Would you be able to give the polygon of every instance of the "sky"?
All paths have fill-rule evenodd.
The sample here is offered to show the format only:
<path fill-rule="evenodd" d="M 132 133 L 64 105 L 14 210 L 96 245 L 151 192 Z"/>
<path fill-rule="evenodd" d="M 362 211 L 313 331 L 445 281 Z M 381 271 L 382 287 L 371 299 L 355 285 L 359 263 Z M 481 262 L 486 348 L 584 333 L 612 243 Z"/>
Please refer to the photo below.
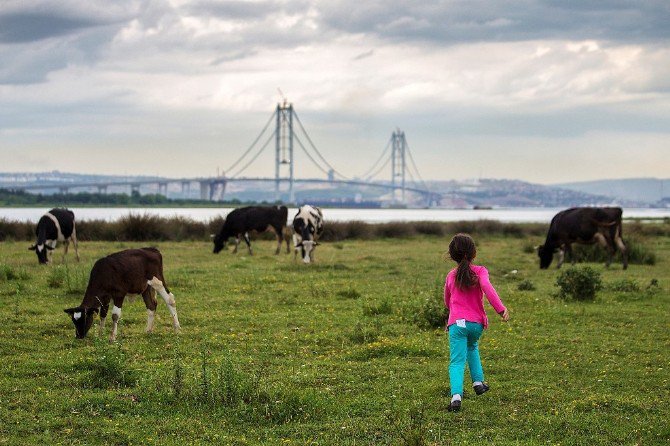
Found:
<path fill-rule="evenodd" d="M 44 171 L 181 177 L 208 176 L 227 171 L 252 143 L 284 96 L 292 104 L 311 141 L 332 167 L 348 177 L 362 177 L 381 155 L 394 130 L 404 130 L 411 155 L 422 179 L 508 178 L 546 184 L 607 178 L 668 177 L 670 152 L 670 3 L 666 0 L 454 0 L 434 1 L 349 0 L 241 1 L 183 0 L 2 0 L 0 8 L 0 171 Z M 271 143 L 241 176 L 274 176 L 274 148 Z M 297 145 L 294 160 L 296 178 L 325 177 Z M 382 169 L 377 178 L 390 180 L 391 168 Z"/>

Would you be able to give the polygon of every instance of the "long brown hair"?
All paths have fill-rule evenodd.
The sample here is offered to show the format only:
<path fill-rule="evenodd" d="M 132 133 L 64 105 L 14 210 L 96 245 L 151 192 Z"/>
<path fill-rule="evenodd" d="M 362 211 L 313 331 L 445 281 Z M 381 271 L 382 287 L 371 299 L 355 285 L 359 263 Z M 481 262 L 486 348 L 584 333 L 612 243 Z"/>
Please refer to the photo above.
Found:
<path fill-rule="evenodd" d="M 451 259 L 458 263 L 455 282 L 459 289 L 464 289 L 473 287 L 478 284 L 478 277 L 470 268 L 471 261 L 476 257 L 476 248 L 474 240 L 468 234 L 460 233 L 453 237 L 449 245 L 449 255 Z"/>

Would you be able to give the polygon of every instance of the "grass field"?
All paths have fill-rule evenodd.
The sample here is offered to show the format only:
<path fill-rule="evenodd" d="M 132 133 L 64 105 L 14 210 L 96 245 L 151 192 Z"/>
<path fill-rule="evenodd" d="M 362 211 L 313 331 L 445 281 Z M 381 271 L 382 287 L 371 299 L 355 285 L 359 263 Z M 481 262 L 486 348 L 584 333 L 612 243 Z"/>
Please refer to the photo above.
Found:
<path fill-rule="evenodd" d="M 215 257 L 208 242 L 160 242 L 167 282 L 176 297 L 182 333 L 173 335 L 168 310 L 160 301 L 154 334 L 145 334 L 146 313 L 141 298 L 124 303 L 119 342 L 108 344 L 109 326 L 101 338 L 95 326 L 85 340 L 76 340 L 70 318 L 61 310 L 80 304 L 92 262 L 107 253 L 151 243 L 82 242 L 82 262 L 62 265 L 58 249 L 55 265 L 40 266 L 26 243 L 0 243 L 0 444 L 237 444 L 317 444 L 321 445 L 434 444 L 668 444 L 670 440 L 670 237 L 648 237 L 642 241 L 656 253 L 656 265 L 632 265 L 625 273 L 617 263 L 607 271 L 601 264 L 590 264 L 601 273 L 604 285 L 595 302 L 565 302 L 555 297 L 557 269 L 541 271 L 528 245 L 542 240 L 499 236 L 477 237 L 480 264 L 488 266 L 492 280 L 513 318 L 505 325 L 486 303 L 491 324 L 481 340 L 481 354 L 491 391 L 477 398 L 467 384 L 462 413 L 449 414 L 448 339 L 443 330 L 429 325 L 439 314 L 443 277 L 453 264 L 441 260 L 449 239 L 425 236 L 415 238 L 324 243 L 317 250 L 317 264 L 292 263 L 292 255 L 273 256 L 274 241 L 256 241 L 254 256 L 224 252 Z M 653 278 L 660 286 L 645 289 Z"/>

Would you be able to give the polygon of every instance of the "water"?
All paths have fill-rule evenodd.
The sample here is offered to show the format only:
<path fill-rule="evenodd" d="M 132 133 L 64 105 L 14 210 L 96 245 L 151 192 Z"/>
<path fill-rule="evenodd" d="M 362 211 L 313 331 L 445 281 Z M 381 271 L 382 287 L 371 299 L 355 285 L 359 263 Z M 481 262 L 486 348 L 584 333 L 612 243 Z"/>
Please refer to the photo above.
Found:
<path fill-rule="evenodd" d="M 343 221 L 358 220 L 370 223 L 380 223 L 394 221 L 468 221 L 485 219 L 506 222 L 531 223 L 531 222 L 548 223 L 554 215 L 564 208 L 510 208 L 483 210 L 461 209 L 341 209 L 324 209 L 324 220 L 329 221 Z M 150 214 L 165 217 L 183 216 L 198 221 L 207 221 L 214 217 L 225 215 L 234 208 L 76 208 L 72 208 L 78 220 L 87 220 L 98 219 L 112 221 L 129 214 Z M 49 208 L 8 208 L 0 208 L 0 219 L 36 222 Z M 636 209 L 624 209 L 624 218 L 670 218 L 670 209 L 650 209 L 646 208 Z M 296 213 L 296 209 L 289 208 L 289 220 Z"/>

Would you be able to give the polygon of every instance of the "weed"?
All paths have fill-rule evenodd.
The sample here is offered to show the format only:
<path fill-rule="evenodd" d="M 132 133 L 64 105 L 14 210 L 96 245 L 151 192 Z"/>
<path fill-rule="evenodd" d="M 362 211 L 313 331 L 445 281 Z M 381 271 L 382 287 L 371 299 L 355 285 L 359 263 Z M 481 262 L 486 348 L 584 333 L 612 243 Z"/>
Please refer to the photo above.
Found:
<path fill-rule="evenodd" d="M 572 267 L 562 271 L 556 281 L 556 285 L 560 288 L 558 296 L 563 299 L 584 300 L 595 300 L 596 292 L 602 289 L 602 283 L 599 272 L 589 267 Z"/>
<path fill-rule="evenodd" d="M 617 280 L 606 285 L 605 288 L 611 291 L 620 292 L 636 292 L 640 291 L 640 287 L 636 280 L 626 278 L 622 278 Z"/>
<path fill-rule="evenodd" d="M 536 289 L 535 284 L 534 286 L 533 282 L 528 279 L 524 279 L 517 285 L 517 289 L 520 291 L 532 291 Z"/>
<path fill-rule="evenodd" d="M 66 281 L 67 272 L 65 268 L 61 265 L 57 265 L 52 268 L 47 277 L 47 283 L 50 288 L 62 288 Z"/>
<path fill-rule="evenodd" d="M 348 288 L 338 291 L 336 294 L 341 297 L 348 299 L 358 299 L 361 297 L 361 293 L 359 292 L 354 288 L 350 286 Z"/>
<path fill-rule="evenodd" d="M 137 377 L 136 372 L 128 367 L 126 357 L 120 344 L 115 344 L 109 345 L 102 341 L 96 341 L 96 351 L 101 353 L 101 355 L 97 355 L 89 362 L 86 365 L 90 372 L 84 384 L 94 388 L 105 389 L 111 387 L 132 387 L 136 385 L 137 381 Z"/>
<path fill-rule="evenodd" d="M 372 342 L 376 341 L 379 337 L 380 324 L 377 320 L 372 324 L 363 322 L 359 320 L 354 326 L 353 330 L 349 335 L 349 339 L 356 344 L 363 344 Z"/>
<path fill-rule="evenodd" d="M 420 328 L 430 329 L 444 327 L 448 318 L 448 310 L 445 306 L 444 301 L 444 283 L 442 278 L 437 278 L 434 282 L 432 291 L 423 301 L 415 311 L 412 319 Z"/>
<path fill-rule="evenodd" d="M 388 298 L 384 298 L 381 302 L 373 303 L 367 303 L 363 305 L 363 315 L 367 316 L 386 315 L 391 314 L 393 310 L 392 303 Z"/>
<path fill-rule="evenodd" d="M 655 265 L 657 260 L 656 255 L 652 250 L 636 239 L 632 238 L 625 241 L 628 255 L 629 264 L 650 265 Z M 572 250 L 575 262 L 582 262 L 603 263 L 608 260 L 608 251 L 599 245 L 574 245 Z M 618 251 L 614 257 L 614 262 L 621 261 L 621 255 Z"/>

